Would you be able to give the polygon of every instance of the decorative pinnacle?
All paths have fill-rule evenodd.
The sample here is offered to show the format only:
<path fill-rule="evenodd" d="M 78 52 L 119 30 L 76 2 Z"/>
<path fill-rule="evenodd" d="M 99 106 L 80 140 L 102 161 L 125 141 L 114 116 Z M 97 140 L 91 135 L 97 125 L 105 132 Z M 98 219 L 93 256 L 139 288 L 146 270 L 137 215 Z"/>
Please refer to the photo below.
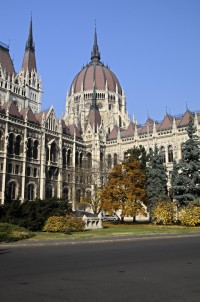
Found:
<path fill-rule="evenodd" d="M 98 47 L 97 39 L 96 24 L 96 19 L 95 22 L 95 29 L 94 38 L 94 42 L 93 49 L 91 53 L 91 59 L 93 62 L 97 62 L 100 61 L 100 53 Z"/>

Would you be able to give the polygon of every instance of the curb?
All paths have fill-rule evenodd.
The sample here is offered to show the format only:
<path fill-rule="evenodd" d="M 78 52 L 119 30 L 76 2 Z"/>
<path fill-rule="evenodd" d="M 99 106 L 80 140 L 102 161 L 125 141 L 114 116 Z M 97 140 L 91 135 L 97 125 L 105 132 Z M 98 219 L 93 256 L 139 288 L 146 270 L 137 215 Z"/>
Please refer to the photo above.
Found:
<path fill-rule="evenodd" d="M 94 238 L 90 239 L 86 238 L 82 239 L 66 239 L 60 240 L 38 241 L 21 241 L 9 243 L 0 243 L 0 249 L 3 248 L 29 248 L 33 247 L 54 246 L 74 245 L 85 244 L 99 244 L 103 243 L 120 242 L 129 242 L 131 241 L 150 240 L 171 239 L 174 238 L 174 239 L 178 239 L 192 237 L 200 237 L 200 233 L 180 234 L 175 233 L 177 234 L 160 234 L 154 235 L 156 234 L 142 235 L 124 236 L 112 237 Z"/>

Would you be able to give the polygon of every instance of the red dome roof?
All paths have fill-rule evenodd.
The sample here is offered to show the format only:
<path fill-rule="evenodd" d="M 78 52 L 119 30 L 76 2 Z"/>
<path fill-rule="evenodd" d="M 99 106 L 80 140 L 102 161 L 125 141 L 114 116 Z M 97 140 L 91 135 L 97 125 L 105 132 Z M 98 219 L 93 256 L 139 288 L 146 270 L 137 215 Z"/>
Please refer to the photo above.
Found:
<path fill-rule="evenodd" d="M 97 39 L 96 29 L 95 28 L 94 42 L 93 49 L 91 55 L 91 62 L 78 73 L 75 77 L 71 85 L 70 91 L 70 95 L 72 94 L 72 90 L 73 88 L 75 94 L 81 91 L 82 84 L 83 86 L 83 91 L 92 90 L 94 90 L 93 89 L 94 82 L 97 90 L 105 90 L 106 84 L 107 82 L 107 87 L 108 91 L 115 92 L 116 90 L 116 85 L 118 88 L 118 92 L 121 96 L 122 94 L 122 90 L 119 82 L 116 76 L 115 75 L 108 67 L 104 66 L 100 60 L 100 53 L 98 48 Z"/>
<path fill-rule="evenodd" d="M 70 95 L 72 92 L 72 86 L 74 90 L 74 93 L 80 92 L 82 84 L 83 84 L 83 91 L 88 90 L 93 90 L 93 86 L 95 81 L 96 89 L 99 90 L 105 90 L 106 84 L 107 81 L 107 85 L 108 91 L 115 92 L 116 90 L 116 84 L 118 87 L 118 92 L 121 96 L 122 90 L 119 82 L 117 78 L 113 72 L 107 67 L 105 66 L 100 62 L 92 62 L 89 64 L 80 71 L 75 77 L 72 83 L 70 90 Z"/>

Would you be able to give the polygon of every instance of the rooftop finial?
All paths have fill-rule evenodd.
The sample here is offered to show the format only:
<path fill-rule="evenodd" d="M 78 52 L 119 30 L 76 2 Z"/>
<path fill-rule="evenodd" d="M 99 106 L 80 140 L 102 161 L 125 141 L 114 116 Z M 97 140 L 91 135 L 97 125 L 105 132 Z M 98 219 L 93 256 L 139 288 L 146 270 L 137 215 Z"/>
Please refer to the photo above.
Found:
<path fill-rule="evenodd" d="M 96 24 L 96 19 L 95 22 L 95 29 L 94 38 L 94 42 L 93 49 L 91 55 L 91 59 L 93 62 L 97 62 L 100 61 L 100 53 L 98 47 L 97 39 Z"/>

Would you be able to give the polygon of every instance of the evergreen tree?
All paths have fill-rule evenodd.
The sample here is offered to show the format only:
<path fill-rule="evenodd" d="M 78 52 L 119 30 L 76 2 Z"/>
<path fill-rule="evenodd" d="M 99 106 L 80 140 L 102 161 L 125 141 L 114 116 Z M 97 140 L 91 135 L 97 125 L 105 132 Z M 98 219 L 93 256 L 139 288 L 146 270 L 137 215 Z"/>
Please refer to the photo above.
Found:
<path fill-rule="evenodd" d="M 141 164 L 141 169 L 144 170 L 146 169 L 146 165 L 149 160 L 149 155 L 147 154 L 145 149 L 144 146 L 140 145 L 139 147 L 134 146 L 134 147 L 127 150 L 126 152 L 126 156 L 132 158 L 132 159 L 140 162 Z"/>
<path fill-rule="evenodd" d="M 174 162 L 173 172 L 172 177 L 172 189 L 173 197 L 180 205 L 182 204 L 195 203 L 200 200 L 200 143 L 196 134 L 195 136 L 196 129 L 194 125 L 194 120 L 192 116 L 191 117 L 187 129 L 188 139 L 185 143 L 182 152 L 182 159 L 178 163 Z"/>
<path fill-rule="evenodd" d="M 150 158 L 149 163 L 147 169 L 147 193 L 149 204 L 148 204 L 151 215 L 153 209 L 158 201 L 165 200 L 167 199 L 167 177 L 166 168 L 163 163 L 163 159 L 161 155 L 159 154 L 158 149 L 159 148 L 155 147 L 155 150 L 150 152 Z"/>

